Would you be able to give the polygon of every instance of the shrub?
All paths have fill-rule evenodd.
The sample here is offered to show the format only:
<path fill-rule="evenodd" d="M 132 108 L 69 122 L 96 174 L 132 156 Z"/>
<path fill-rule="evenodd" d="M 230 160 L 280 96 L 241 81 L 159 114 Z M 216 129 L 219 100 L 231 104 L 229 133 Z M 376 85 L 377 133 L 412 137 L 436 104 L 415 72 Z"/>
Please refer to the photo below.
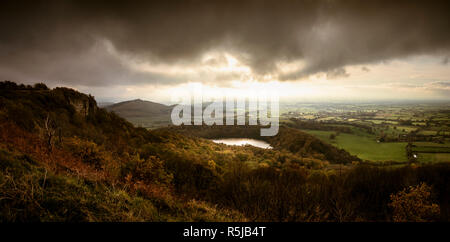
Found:
<path fill-rule="evenodd" d="M 77 137 L 69 138 L 64 141 L 64 145 L 66 149 L 67 149 L 76 156 L 82 159 L 83 162 L 93 166 L 98 169 L 103 168 L 106 158 L 105 152 L 95 143 L 87 140 L 83 140 Z"/>
<path fill-rule="evenodd" d="M 138 155 L 135 155 L 127 162 L 122 166 L 121 170 L 121 174 L 122 178 L 126 178 L 130 179 L 134 181 L 142 181 L 149 184 L 151 183 L 160 184 L 170 184 L 173 178 L 173 175 L 167 173 L 164 166 L 164 162 L 155 156 L 151 156 L 145 160 L 140 158 Z"/>
<path fill-rule="evenodd" d="M 419 185 L 406 188 L 399 192 L 390 196 L 392 202 L 388 205 L 393 209 L 393 220 L 396 222 L 419 222 L 434 221 L 438 218 L 440 213 L 440 209 L 438 205 L 432 202 L 432 188 L 424 183 L 419 184 Z"/>

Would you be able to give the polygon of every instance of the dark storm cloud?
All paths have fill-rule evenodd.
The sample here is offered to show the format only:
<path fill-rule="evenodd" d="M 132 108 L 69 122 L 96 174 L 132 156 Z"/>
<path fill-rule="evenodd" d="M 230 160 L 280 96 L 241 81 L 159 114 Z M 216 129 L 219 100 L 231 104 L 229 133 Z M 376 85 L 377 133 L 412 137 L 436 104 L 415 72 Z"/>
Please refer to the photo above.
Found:
<path fill-rule="evenodd" d="M 155 73 L 140 72 L 133 70 L 110 53 L 103 42 L 98 42 L 75 51 L 70 50 L 70 41 L 67 46 L 56 52 L 37 51 L 35 54 L 32 49 L 27 52 L 20 51 L 14 54 L 12 58 L 2 59 L 0 67 L 0 72 L 2 79 L 25 81 L 29 80 L 33 82 L 44 80 L 50 84 L 62 83 L 69 84 L 91 86 L 104 86 L 118 84 L 124 85 L 129 84 L 152 83 L 171 84 L 180 82 L 179 77 L 166 75 Z"/>
<path fill-rule="evenodd" d="M 88 1 L 11 1 L 2 3 L 0 14 L 0 78 L 17 78 L 54 80 L 87 85 L 107 85 L 121 83 L 177 83 L 185 80 L 167 74 L 140 72 L 131 69 L 97 44 L 105 40 L 118 52 L 137 61 L 171 64 L 197 63 L 204 52 L 217 49 L 225 50 L 251 67 L 255 74 L 273 74 L 283 80 L 297 79 L 320 72 L 347 76 L 345 65 L 370 63 L 419 54 L 448 55 L 450 47 L 450 9 L 446 1 L 272 1 L 124 1 Z M 280 74 L 276 63 L 303 60 L 306 65 L 293 72 Z"/>

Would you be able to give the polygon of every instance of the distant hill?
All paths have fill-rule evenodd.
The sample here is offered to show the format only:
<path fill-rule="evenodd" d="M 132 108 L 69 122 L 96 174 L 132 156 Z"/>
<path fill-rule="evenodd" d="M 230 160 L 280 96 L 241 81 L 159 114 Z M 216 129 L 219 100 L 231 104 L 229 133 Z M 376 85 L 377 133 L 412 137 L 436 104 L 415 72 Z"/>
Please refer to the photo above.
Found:
<path fill-rule="evenodd" d="M 113 102 L 97 102 L 98 107 L 103 107 L 101 108 L 112 105 L 115 103 Z"/>
<path fill-rule="evenodd" d="M 169 124 L 170 120 L 170 114 L 173 107 L 167 105 L 139 99 L 134 100 L 126 101 L 110 105 L 105 107 L 108 111 L 112 111 L 121 117 L 126 119 L 132 123 L 136 126 L 147 127 L 152 128 L 156 127 L 165 126 Z"/>
<path fill-rule="evenodd" d="M 105 108 L 109 111 L 113 111 L 117 114 L 124 117 L 147 117 L 151 115 L 165 115 L 170 114 L 171 110 L 174 106 L 169 106 L 162 104 L 144 100 L 138 99 L 126 101 L 106 106 Z"/>

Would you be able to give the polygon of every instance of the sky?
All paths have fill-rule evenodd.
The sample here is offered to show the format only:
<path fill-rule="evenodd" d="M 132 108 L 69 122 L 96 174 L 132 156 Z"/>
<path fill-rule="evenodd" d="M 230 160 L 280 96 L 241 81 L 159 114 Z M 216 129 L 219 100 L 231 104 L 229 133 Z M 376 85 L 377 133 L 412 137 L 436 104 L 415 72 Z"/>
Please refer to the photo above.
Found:
<path fill-rule="evenodd" d="M 446 1 L 416 1 L 412 0 L 378 1 L 301 0 L 255 1 L 216 0 L 208 1 L 123 1 L 109 0 L 35 1 L 5 0 L 0 9 L 0 80 L 8 80 L 29 84 L 44 81 L 49 87 L 66 86 L 94 95 L 98 101 L 121 101 L 138 98 L 166 103 L 175 95 L 182 95 L 190 87 L 202 84 L 204 92 L 214 97 L 225 92 L 245 93 L 249 90 L 270 90 L 279 92 L 281 100 L 300 101 L 442 100 L 450 100 L 450 4 Z"/>

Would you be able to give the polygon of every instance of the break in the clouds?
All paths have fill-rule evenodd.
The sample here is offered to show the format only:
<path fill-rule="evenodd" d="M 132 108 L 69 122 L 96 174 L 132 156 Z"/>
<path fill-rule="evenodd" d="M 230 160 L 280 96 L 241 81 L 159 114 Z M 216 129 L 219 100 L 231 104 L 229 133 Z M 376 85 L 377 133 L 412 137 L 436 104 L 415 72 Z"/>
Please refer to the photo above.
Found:
<path fill-rule="evenodd" d="M 328 79 L 347 78 L 352 74 L 347 71 L 348 66 L 363 65 L 362 69 L 367 73 L 371 64 L 420 55 L 430 55 L 444 60 L 439 64 L 447 64 L 450 51 L 450 8 L 447 1 L 420 1 L 406 0 L 384 1 L 341 1 L 337 0 L 315 1 L 219 1 L 75 1 L 15 1 L 2 1 L 0 13 L 0 78 L 23 81 L 45 81 L 64 84 L 103 87 L 115 85 L 163 84 L 172 85 L 190 81 L 205 82 L 222 85 L 234 80 L 266 81 L 266 79 L 284 81 L 302 80 L 312 75 L 323 73 Z"/>

